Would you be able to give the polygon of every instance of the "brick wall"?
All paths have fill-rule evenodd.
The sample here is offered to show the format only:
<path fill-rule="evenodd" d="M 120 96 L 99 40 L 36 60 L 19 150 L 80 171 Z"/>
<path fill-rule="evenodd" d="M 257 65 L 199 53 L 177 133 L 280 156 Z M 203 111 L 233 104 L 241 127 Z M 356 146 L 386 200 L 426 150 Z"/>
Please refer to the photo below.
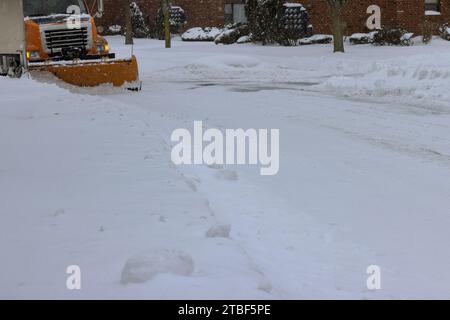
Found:
<path fill-rule="evenodd" d="M 187 18 L 187 23 L 186 28 L 198 26 L 219 26 L 224 24 L 224 9 L 225 3 L 244 3 L 246 0 L 172 0 L 172 5 L 181 7 L 185 10 Z M 126 0 L 104 0 L 105 8 L 105 13 L 104 17 L 98 20 L 98 24 L 105 27 L 116 24 L 123 25 L 124 21 L 126 4 Z M 160 1 L 158 0 L 134 0 L 136 1 L 146 17 L 149 23 L 153 23 L 155 21 Z"/>
<path fill-rule="evenodd" d="M 366 10 L 369 5 L 375 4 L 380 6 L 382 10 L 382 25 L 401 26 L 412 32 L 420 33 L 420 27 L 423 22 L 427 20 L 441 24 L 445 22 L 450 22 L 450 0 L 441 0 L 441 15 L 437 16 L 425 16 L 425 9 L 424 0 L 350 0 L 343 13 L 347 28 L 347 34 L 359 32 L 367 32 L 366 23 L 368 16 Z M 186 28 L 197 26 L 220 26 L 224 24 L 224 9 L 225 3 L 244 3 L 246 0 L 172 0 L 173 5 L 181 6 L 185 10 L 188 22 Z M 302 3 L 309 11 L 311 22 L 313 25 L 316 33 L 331 33 L 330 26 L 330 20 L 328 16 L 328 8 L 325 0 L 288 0 L 292 2 Z M 126 0 L 104 0 L 105 4 L 105 13 L 104 17 L 98 20 L 98 25 L 106 27 L 115 24 L 123 25 L 125 16 Z M 159 6 L 159 0 L 135 0 L 138 4 L 150 23 L 155 20 L 157 10 Z"/>
<path fill-rule="evenodd" d="M 411 32 L 420 33 L 422 23 L 426 20 L 432 21 L 439 24 L 450 22 L 450 0 L 441 0 L 441 15 L 435 16 L 425 16 L 425 7 L 424 0 L 350 0 L 343 12 L 344 20 L 347 25 L 347 34 L 359 32 L 368 32 L 366 25 L 368 14 L 365 12 L 368 6 L 374 4 L 380 6 L 382 15 L 382 25 L 395 26 L 400 26 Z M 331 33 L 331 22 L 328 16 L 328 9 L 325 0 L 295 0 L 291 2 L 298 2 L 303 4 L 308 10 L 310 14 L 310 18 L 316 33 Z"/>
<path fill-rule="evenodd" d="M 371 5 L 376 5 L 380 6 L 382 14 L 382 24 L 395 24 L 395 16 L 393 13 L 395 10 L 395 1 L 389 0 L 350 0 L 343 12 L 343 19 L 346 24 L 346 32 L 349 34 L 359 32 L 368 32 L 366 25 L 366 21 L 369 16 L 366 12 L 368 7 Z M 328 34 L 331 33 L 331 21 L 329 17 L 329 10 L 325 0 L 304 0 L 302 1 L 295 1 L 302 3 L 308 11 L 310 15 L 311 22 L 313 25 L 316 33 L 324 33 Z"/>

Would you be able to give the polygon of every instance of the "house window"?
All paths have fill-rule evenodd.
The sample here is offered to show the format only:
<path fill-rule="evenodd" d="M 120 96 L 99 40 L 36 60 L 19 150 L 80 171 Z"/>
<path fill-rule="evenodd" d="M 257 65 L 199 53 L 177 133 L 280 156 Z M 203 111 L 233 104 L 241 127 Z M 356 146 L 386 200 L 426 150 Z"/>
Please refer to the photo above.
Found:
<path fill-rule="evenodd" d="M 440 0 L 425 0 L 425 10 L 428 12 L 440 12 Z"/>
<path fill-rule="evenodd" d="M 245 9 L 245 5 L 243 4 L 225 4 L 225 25 L 235 23 L 243 23 L 247 22 L 247 19 Z"/>

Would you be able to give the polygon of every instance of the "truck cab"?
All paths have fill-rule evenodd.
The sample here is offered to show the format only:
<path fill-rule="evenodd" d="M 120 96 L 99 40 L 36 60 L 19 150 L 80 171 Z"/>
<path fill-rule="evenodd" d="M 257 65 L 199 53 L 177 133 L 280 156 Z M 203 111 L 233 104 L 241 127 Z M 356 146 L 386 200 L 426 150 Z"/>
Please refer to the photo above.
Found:
<path fill-rule="evenodd" d="M 23 0 L 26 41 L 27 42 L 26 53 L 29 62 L 35 62 L 69 60 L 77 59 L 84 60 L 98 59 L 103 57 L 114 58 L 114 55 L 109 53 L 109 47 L 107 41 L 97 33 L 97 29 L 94 20 L 94 15 L 100 16 L 103 12 L 103 0 L 97 0 L 98 4 L 98 8 L 96 14 L 90 11 L 87 4 L 84 0 Z"/>

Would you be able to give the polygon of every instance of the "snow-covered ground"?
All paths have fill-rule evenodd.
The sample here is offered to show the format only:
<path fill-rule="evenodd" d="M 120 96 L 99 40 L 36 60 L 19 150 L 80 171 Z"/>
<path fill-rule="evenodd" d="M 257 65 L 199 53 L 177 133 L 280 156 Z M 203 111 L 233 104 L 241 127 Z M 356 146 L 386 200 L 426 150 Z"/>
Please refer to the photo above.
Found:
<path fill-rule="evenodd" d="M 135 93 L 108 88 L 78 89 L 52 81 L 0 79 L 0 298 L 181 298 L 243 298 L 266 299 L 328 298 L 374 299 L 385 298 L 450 298 L 450 43 L 437 39 L 430 46 L 397 47 L 347 46 L 347 54 L 331 54 L 331 44 L 289 48 L 256 46 L 251 44 L 226 46 L 174 41 L 174 48 L 165 50 L 161 41 L 137 40 L 133 51 L 139 58 L 143 92 Z M 202 120 L 206 128 L 280 128 L 280 173 L 275 176 L 260 176 L 256 166 L 174 166 L 170 159 L 172 130 L 179 128 L 192 129 L 195 120 Z M 82 269 L 82 291 L 66 289 L 66 267 L 77 264 Z M 382 290 L 371 291 L 366 288 L 367 266 L 378 265 L 381 269 Z M 111 37 L 110 44 L 122 57 L 130 54 L 121 37 Z"/>

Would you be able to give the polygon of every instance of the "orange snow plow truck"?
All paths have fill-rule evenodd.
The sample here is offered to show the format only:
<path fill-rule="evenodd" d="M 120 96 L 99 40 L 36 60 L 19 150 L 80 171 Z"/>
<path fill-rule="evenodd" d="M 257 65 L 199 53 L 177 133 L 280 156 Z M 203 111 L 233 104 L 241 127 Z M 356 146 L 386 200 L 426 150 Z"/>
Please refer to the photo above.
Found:
<path fill-rule="evenodd" d="M 0 73 L 12 76 L 21 74 L 20 67 L 31 72 L 50 72 L 63 81 L 76 86 L 87 87 L 92 87 L 104 84 L 111 84 L 116 87 L 125 87 L 129 89 L 136 90 L 140 88 L 137 59 L 133 56 L 129 59 L 116 59 L 114 53 L 110 53 L 108 42 L 97 33 L 94 17 L 100 17 L 103 13 L 103 0 L 29 0 L 0 0 L 0 40 L 0 69 Z M 19 15 L 23 21 L 15 21 Z M 21 30 L 24 38 L 21 43 Z M 15 59 L 13 50 L 16 45 Z M 2 49 L 7 46 L 8 52 Z"/>

